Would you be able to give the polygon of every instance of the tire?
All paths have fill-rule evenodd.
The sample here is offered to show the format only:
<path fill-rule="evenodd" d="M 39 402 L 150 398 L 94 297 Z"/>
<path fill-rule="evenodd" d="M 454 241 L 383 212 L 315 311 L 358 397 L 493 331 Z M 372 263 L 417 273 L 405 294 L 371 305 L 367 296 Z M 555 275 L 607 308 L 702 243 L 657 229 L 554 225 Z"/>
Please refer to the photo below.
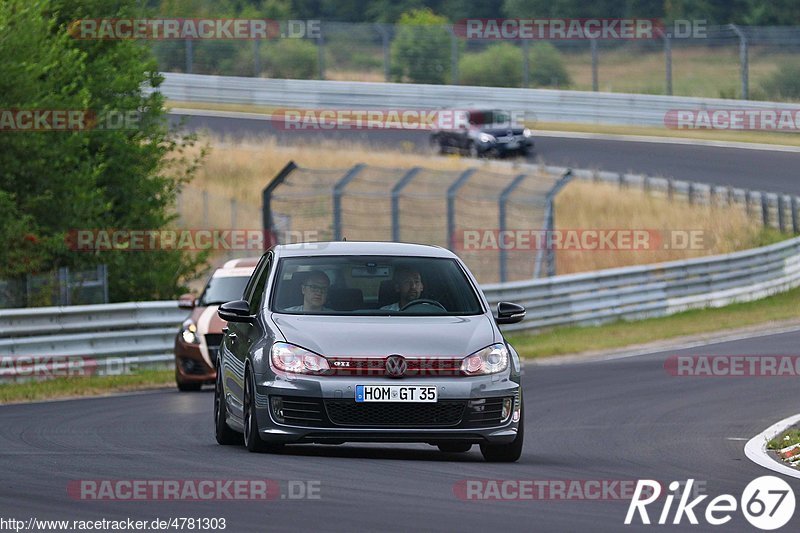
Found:
<path fill-rule="evenodd" d="M 524 408 L 520 414 L 520 419 L 517 436 L 512 443 L 495 445 L 487 444 L 481 444 L 480 447 L 482 455 L 487 462 L 516 462 L 520 457 L 522 452 L 524 436 Z"/>
<path fill-rule="evenodd" d="M 221 445 L 242 444 L 242 435 L 236 432 L 227 425 L 227 405 L 224 398 L 221 368 L 217 365 L 217 377 L 215 382 L 214 405 L 215 439 Z"/>
<path fill-rule="evenodd" d="M 255 453 L 274 453 L 280 451 L 283 446 L 278 444 L 270 444 L 263 441 L 259 432 L 257 417 L 255 411 L 255 388 L 253 374 L 247 370 L 245 378 L 244 403 L 244 443 L 248 451 Z"/>
<path fill-rule="evenodd" d="M 447 442 L 441 443 L 437 445 L 440 451 L 447 453 L 464 453 L 469 451 L 472 447 L 472 443 L 455 441 L 453 442 Z"/>

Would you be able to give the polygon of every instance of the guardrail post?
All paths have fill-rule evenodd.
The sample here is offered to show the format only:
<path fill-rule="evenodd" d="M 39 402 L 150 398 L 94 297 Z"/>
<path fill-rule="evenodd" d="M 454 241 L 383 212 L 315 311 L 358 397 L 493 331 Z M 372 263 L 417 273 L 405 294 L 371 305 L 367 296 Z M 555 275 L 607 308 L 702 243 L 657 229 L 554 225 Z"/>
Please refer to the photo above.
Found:
<path fill-rule="evenodd" d="M 764 227 L 769 227 L 769 207 L 767 195 L 763 191 L 759 193 L 761 198 L 762 220 Z"/>
<path fill-rule="evenodd" d="M 447 236 L 448 248 L 452 250 L 455 246 L 454 233 L 455 235 L 455 199 L 458 191 L 477 170 L 477 168 L 470 168 L 461 173 L 457 179 L 448 187 L 447 194 Z"/>
<path fill-rule="evenodd" d="M 510 184 L 500 193 L 498 204 L 499 226 L 499 234 L 498 238 L 503 235 L 506 230 L 506 206 L 509 197 L 513 192 L 522 182 L 526 178 L 526 174 L 520 174 L 514 178 Z M 500 247 L 499 256 L 500 283 L 507 281 L 507 253 L 504 247 Z"/>
<path fill-rule="evenodd" d="M 626 185 L 624 173 L 619 172 L 618 177 L 618 187 L 621 189 L 625 188 Z"/>
<path fill-rule="evenodd" d="M 674 190 L 675 188 L 673 179 L 668 179 L 667 182 L 667 194 L 668 200 L 672 201 L 674 196 Z"/>
<path fill-rule="evenodd" d="M 800 229 L 798 226 L 798 204 L 796 196 L 791 196 L 791 213 L 792 225 L 793 233 L 796 234 L 800 233 Z"/>
<path fill-rule="evenodd" d="M 422 169 L 419 167 L 412 167 L 393 187 L 391 193 L 391 209 L 392 231 L 392 239 L 395 243 L 400 241 L 399 204 L 400 194 L 403 189 Z"/>
<path fill-rule="evenodd" d="M 785 196 L 782 194 L 778 194 L 777 198 L 778 206 L 778 219 L 779 231 L 782 233 L 786 231 L 784 218 L 785 214 L 785 210 L 784 206 Z"/>
<path fill-rule="evenodd" d="M 715 198 L 717 195 L 717 186 L 715 185 L 710 185 L 709 188 L 709 198 L 708 202 L 710 207 L 714 205 Z"/>
<path fill-rule="evenodd" d="M 693 204 L 694 196 L 694 183 L 689 181 L 688 186 L 687 194 L 688 196 L 688 202 L 690 205 Z"/>
<path fill-rule="evenodd" d="M 592 67 L 592 89 L 595 93 L 599 91 L 598 61 L 598 54 L 597 39 L 591 39 L 590 42 L 591 53 Z"/>
<path fill-rule="evenodd" d="M 752 214 L 752 191 L 748 190 L 745 190 L 745 196 L 744 194 L 745 202 L 745 208 L 746 214 L 749 218 Z"/>
<path fill-rule="evenodd" d="M 363 169 L 366 165 L 359 163 L 353 167 L 334 185 L 333 194 L 334 240 L 338 241 L 342 239 L 342 228 L 341 199 L 346 187 Z"/>
<path fill-rule="evenodd" d="M 273 221 L 271 209 L 271 202 L 273 191 L 284 182 L 291 172 L 295 170 L 297 166 L 293 161 L 289 161 L 283 168 L 262 191 L 262 224 L 264 236 L 264 248 L 265 250 L 278 243 L 278 239 L 273 233 Z"/>

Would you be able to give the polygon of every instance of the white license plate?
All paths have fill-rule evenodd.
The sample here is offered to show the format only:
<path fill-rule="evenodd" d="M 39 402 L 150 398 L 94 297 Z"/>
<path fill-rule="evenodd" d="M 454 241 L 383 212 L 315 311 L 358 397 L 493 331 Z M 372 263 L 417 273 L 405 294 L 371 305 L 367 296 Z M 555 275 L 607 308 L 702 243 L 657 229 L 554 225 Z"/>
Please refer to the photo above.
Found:
<path fill-rule="evenodd" d="M 357 385 L 356 388 L 355 398 L 356 402 L 437 402 L 437 387 L 431 386 L 391 385 Z"/>

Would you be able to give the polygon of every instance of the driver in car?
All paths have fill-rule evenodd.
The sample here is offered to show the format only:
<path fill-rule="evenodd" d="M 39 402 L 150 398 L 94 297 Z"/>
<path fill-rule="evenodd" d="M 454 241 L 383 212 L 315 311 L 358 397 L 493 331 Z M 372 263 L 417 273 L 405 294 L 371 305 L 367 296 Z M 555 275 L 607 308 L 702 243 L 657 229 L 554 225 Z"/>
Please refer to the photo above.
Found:
<path fill-rule="evenodd" d="M 303 295 L 303 305 L 286 308 L 285 311 L 292 312 L 314 312 L 331 311 L 325 306 L 330 285 L 330 281 L 327 275 L 321 271 L 311 271 L 304 282 L 301 286 L 301 291 Z"/>
<path fill-rule="evenodd" d="M 396 290 L 399 294 L 399 302 L 394 303 L 381 307 L 381 310 L 387 310 L 398 311 L 410 302 L 420 298 L 424 288 L 420 272 L 410 268 L 402 267 L 395 272 L 394 279 L 394 285 Z"/>

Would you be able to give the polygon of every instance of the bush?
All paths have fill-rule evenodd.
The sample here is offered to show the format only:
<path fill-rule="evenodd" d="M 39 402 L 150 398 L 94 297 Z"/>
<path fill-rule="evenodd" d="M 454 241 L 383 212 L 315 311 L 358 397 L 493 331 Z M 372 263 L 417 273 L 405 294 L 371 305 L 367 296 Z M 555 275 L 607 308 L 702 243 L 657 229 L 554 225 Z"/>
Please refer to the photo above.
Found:
<path fill-rule="evenodd" d="M 786 65 L 774 73 L 762 83 L 762 87 L 767 96 L 772 99 L 779 100 L 800 100 L 800 63 L 795 63 Z"/>
<path fill-rule="evenodd" d="M 465 55 L 459 62 L 460 81 L 466 85 L 513 87 L 520 87 L 522 83 L 523 55 L 521 49 L 509 43 L 501 43 L 489 46 L 486 50 L 479 53 Z"/>
<path fill-rule="evenodd" d="M 552 44 L 545 42 L 536 43 L 531 49 L 530 54 L 530 77 L 531 85 L 535 87 L 562 87 L 569 86 L 571 82 L 569 75 L 566 70 L 561 54 Z"/>
<path fill-rule="evenodd" d="M 451 37 L 445 25 L 448 21 L 443 17 L 436 15 L 428 9 L 412 10 L 412 11 L 401 16 L 396 36 L 391 45 L 391 70 L 394 81 L 400 82 L 406 80 L 417 83 L 442 84 L 449 80 L 450 72 Z"/>
<path fill-rule="evenodd" d="M 266 51 L 262 56 L 267 67 L 267 71 L 270 77 L 277 78 L 304 79 L 315 79 L 318 74 L 318 53 L 317 46 L 309 41 L 298 39 L 279 39 L 278 41 L 262 48 Z"/>

